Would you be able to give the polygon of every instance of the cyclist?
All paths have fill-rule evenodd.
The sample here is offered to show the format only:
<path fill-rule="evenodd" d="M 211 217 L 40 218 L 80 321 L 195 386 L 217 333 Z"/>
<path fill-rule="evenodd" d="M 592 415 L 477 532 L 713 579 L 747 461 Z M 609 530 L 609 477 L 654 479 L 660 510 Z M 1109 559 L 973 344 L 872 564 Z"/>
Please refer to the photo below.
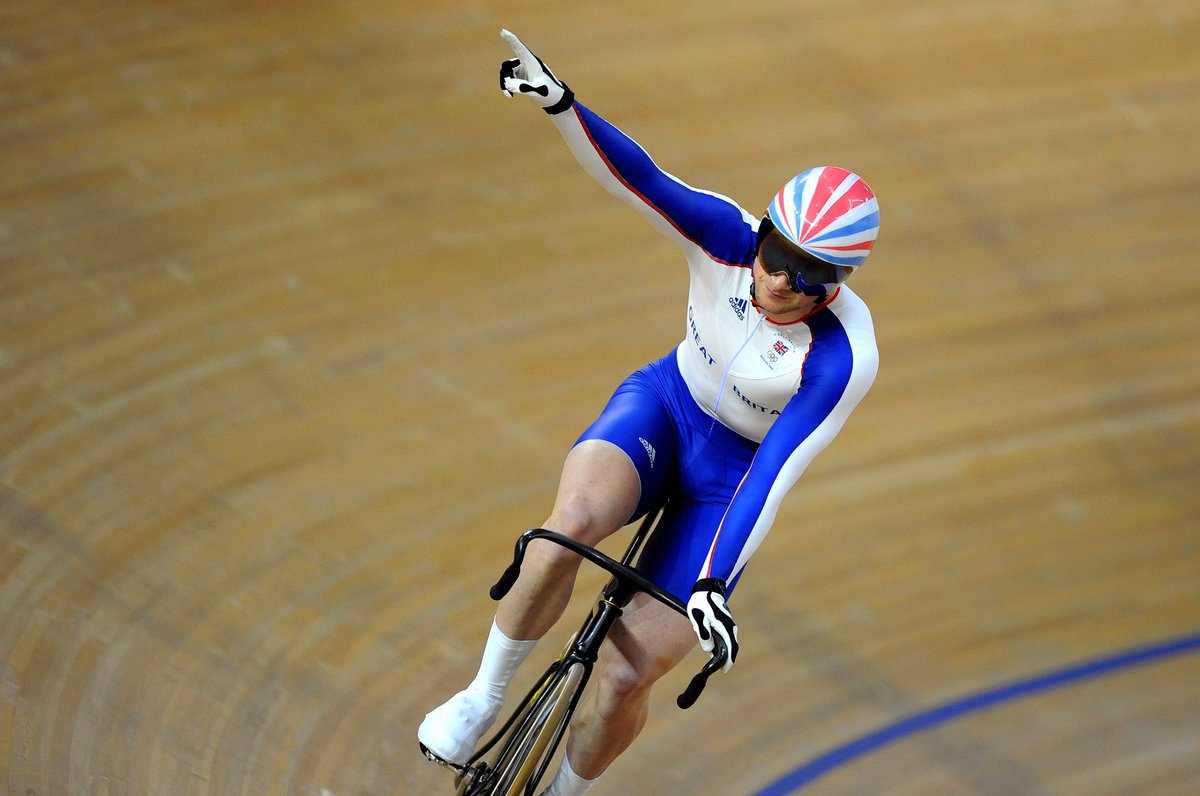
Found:
<path fill-rule="evenodd" d="M 844 284 L 870 253 L 878 230 L 878 201 L 859 176 L 834 166 L 809 169 L 785 183 L 759 220 L 725 196 L 693 188 L 659 168 L 638 144 L 575 99 L 572 90 L 510 32 L 500 33 L 517 55 L 501 65 L 501 88 L 507 96 L 522 95 L 544 109 L 585 171 L 682 248 L 691 274 L 683 339 L 671 353 L 630 375 L 566 457 L 554 506 L 543 526 L 593 546 L 669 497 L 663 517 L 638 562 L 639 570 L 687 603 L 690 622 L 644 594 L 635 598 L 604 644 L 593 687 L 575 715 L 559 771 L 545 794 L 582 794 L 631 743 L 646 722 L 650 685 L 682 660 L 694 643 L 711 652 L 713 634 L 722 636 L 732 652 L 725 669 L 737 658 L 738 630 L 726 601 L 772 524 L 781 501 L 819 451 L 828 445 L 873 382 L 879 362 L 871 317 L 863 301 Z M 531 542 L 519 579 L 497 608 L 477 676 L 467 688 L 427 715 L 417 732 L 422 745 L 443 759 L 462 764 L 497 717 L 514 671 L 565 610 L 580 559 L 554 544 Z"/>

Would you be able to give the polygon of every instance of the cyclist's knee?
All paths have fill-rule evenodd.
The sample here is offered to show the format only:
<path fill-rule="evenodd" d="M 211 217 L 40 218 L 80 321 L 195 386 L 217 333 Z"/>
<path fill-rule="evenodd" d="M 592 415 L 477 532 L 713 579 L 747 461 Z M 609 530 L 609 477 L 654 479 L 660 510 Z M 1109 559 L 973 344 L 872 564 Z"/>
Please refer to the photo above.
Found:
<path fill-rule="evenodd" d="M 624 660 L 608 661 L 599 671 L 599 704 L 602 712 L 621 711 L 628 702 L 642 698 L 647 694 L 655 679 L 646 672 Z"/>
<path fill-rule="evenodd" d="M 595 530 L 596 524 L 593 513 L 589 511 L 585 503 L 559 502 L 542 527 L 588 545 L 593 545 L 604 537 Z M 563 574 L 572 573 L 577 570 L 582 560 L 578 554 L 560 545 L 544 540 L 533 540 L 528 549 L 527 560 L 532 568 L 537 568 L 549 573 Z"/>
<path fill-rule="evenodd" d="M 594 545 L 621 526 L 609 527 L 614 522 L 605 515 L 612 513 L 604 507 L 596 505 L 593 500 L 579 496 L 569 496 L 558 501 L 546 523 L 545 527 L 586 544 Z"/>
<path fill-rule="evenodd" d="M 539 579 L 573 579 L 581 563 L 579 555 L 557 544 L 543 540 L 535 540 L 530 543 L 522 569 L 522 574 L 534 572 Z"/>
<path fill-rule="evenodd" d="M 631 661 L 619 654 L 603 657 L 598 674 L 599 680 L 599 688 L 603 692 L 601 701 L 618 705 L 643 698 L 647 695 L 654 683 L 664 675 L 669 668 L 667 664 L 652 658 L 636 662 Z"/>
<path fill-rule="evenodd" d="M 679 664 L 695 644 L 695 638 L 687 619 L 639 594 L 628 607 L 625 616 L 615 626 L 600 655 L 598 678 L 602 689 L 610 701 L 617 704 L 635 702 L 648 694 L 653 684 Z"/>

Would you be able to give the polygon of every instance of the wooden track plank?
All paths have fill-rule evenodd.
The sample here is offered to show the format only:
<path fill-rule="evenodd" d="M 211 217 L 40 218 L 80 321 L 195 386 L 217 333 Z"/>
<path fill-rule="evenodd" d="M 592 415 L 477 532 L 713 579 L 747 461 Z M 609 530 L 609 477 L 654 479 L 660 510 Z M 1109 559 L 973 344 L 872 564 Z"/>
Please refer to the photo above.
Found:
<path fill-rule="evenodd" d="M 504 9 L 431 3 L 48 3 L 12 0 L 0 13 L 0 793 L 310 794 L 447 792 L 448 777 L 416 756 L 414 734 L 423 712 L 471 676 L 493 606 L 485 594 L 519 531 L 545 518 L 565 451 L 626 372 L 669 349 L 683 332 L 684 269 L 675 250 L 582 175 L 541 114 L 495 91 L 501 25 L 519 32 L 598 110 L 630 131 L 670 172 L 756 208 L 791 173 L 820 161 L 853 166 L 881 196 L 884 234 L 856 288 L 873 307 L 884 361 L 878 382 L 839 439 L 806 474 L 736 596 L 747 654 L 685 715 L 671 705 L 689 672 L 673 672 L 658 691 L 644 739 L 605 777 L 603 792 L 750 793 L 828 750 L 935 704 L 1140 644 L 1199 630 L 1200 273 L 1188 263 L 1200 244 L 1200 10 L 1181 0 L 1136 7 L 1121 0 L 804 3 L 510 4 Z M 844 765 L 811 786 L 812 793 L 1192 793 L 1199 787 L 1197 657 L 1183 656 L 967 716 Z M 568 616 L 580 613 L 599 580 L 586 573 Z"/>

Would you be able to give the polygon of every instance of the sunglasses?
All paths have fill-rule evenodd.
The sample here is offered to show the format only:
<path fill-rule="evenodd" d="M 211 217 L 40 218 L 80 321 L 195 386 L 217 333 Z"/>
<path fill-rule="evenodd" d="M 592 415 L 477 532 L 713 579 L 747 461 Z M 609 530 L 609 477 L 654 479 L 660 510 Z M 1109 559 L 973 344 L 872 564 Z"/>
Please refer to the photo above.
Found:
<path fill-rule="evenodd" d="M 765 271 L 771 274 L 786 273 L 790 289 L 794 292 L 810 296 L 821 296 L 827 294 L 848 278 L 847 268 L 820 259 L 794 246 L 785 240 L 777 230 L 772 229 L 761 237 L 758 254 L 760 261 Z"/>

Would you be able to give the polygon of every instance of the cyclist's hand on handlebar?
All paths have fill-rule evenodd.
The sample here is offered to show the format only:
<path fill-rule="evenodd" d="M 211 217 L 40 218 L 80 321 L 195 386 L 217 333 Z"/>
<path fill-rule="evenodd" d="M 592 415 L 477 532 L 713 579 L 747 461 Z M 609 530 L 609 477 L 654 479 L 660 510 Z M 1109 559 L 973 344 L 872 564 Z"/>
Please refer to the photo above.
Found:
<path fill-rule="evenodd" d="M 715 648 L 714 636 L 720 636 L 730 653 L 722 668 L 722 672 L 728 672 L 735 661 L 738 653 L 738 629 L 725 600 L 727 586 L 723 580 L 716 578 L 707 578 L 696 581 L 686 609 L 703 650 L 711 654 Z"/>
<path fill-rule="evenodd" d="M 518 93 L 528 97 L 550 114 L 560 113 L 572 107 L 574 96 L 570 88 L 556 77 L 547 65 L 536 56 L 513 34 L 507 30 L 501 30 L 501 36 L 512 48 L 517 57 L 503 61 L 500 70 L 500 88 L 509 98 Z"/>

